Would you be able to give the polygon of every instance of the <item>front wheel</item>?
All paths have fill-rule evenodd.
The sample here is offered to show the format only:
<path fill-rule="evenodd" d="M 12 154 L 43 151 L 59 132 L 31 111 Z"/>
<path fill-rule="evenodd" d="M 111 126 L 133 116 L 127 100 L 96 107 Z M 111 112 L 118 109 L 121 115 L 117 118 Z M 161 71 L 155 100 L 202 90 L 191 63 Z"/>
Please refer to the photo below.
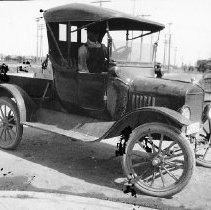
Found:
<path fill-rule="evenodd" d="M 125 173 L 130 182 L 134 184 L 136 188 L 147 195 L 161 197 L 169 197 L 181 191 L 188 183 L 191 178 L 195 164 L 194 154 L 189 142 L 181 136 L 181 134 L 170 126 L 160 123 L 147 123 L 136 128 L 131 135 L 127 144 L 126 151 L 123 157 L 122 165 Z"/>
<path fill-rule="evenodd" d="M 197 165 L 203 166 L 209 168 L 211 168 L 211 121 L 209 120 L 207 120 L 204 124 L 202 130 L 199 134 L 197 138 L 195 139 L 194 144 L 194 149 L 196 161 Z"/>
<path fill-rule="evenodd" d="M 20 124 L 20 118 L 18 109 L 16 103 L 11 99 L 7 97 L 1 97 L 0 100 L 0 148 L 7 149 L 14 149 L 17 147 L 21 140 L 23 131 L 23 126 L 24 125 Z"/>

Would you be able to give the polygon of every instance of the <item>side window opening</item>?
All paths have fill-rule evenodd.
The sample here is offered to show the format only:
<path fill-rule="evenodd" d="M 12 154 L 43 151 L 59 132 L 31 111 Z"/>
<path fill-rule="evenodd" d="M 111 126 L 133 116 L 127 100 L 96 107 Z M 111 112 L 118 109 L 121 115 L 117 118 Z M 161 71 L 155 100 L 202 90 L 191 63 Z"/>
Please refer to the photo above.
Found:
<path fill-rule="evenodd" d="M 53 39 L 52 34 L 48 33 L 49 39 L 49 43 L 51 47 L 51 54 L 56 63 L 61 64 L 65 63 L 61 60 L 65 59 L 67 65 L 69 66 L 71 71 L 77 71 L 78 61 L 78 48 L 83 44 L 87 42 L 87 30 L 85 29 L 77 30 L 79 26 L 78 26 L 73 23 L 73 26 L 70 22 L 70 25 L 68 29 L 68 22 L 63 22 L 59 23 L 50 23 L 50 26 L 53 33 L 54 38 Z M 55 42 L 56 40 L 57 44 Z"/>
<path fill-rule="evenodd" d="M 82 45 L 81 40 L 81 30 L 77 30 L 79 26 L 77 26 L 71 25 L 69 31 L 70 35 L 69 33 L 69 39 L 70 44 L 69 46 L 70 62 L 71 64 L 69 65 L 73 67 L 71 68 L 75 70 L 73 71 L 77 71 L 78 63 L 78 48 Z"/>
<path fill-rule="evenodd" d="M 81 31 L 81 43 L 86 43 L 87 41 L 87 29 L 83 28 Z"/>
<path fill-rule="evenodd" d="M 67 25 L 65 24 L 59 24 L 59 41 L 65 41 L 66 43 L 67 39 Z"/>
<path fill-rule="evenodd" d="M 78 39 L 77 26 L 71 26 L 70 34 L 71 32 L 70 37 L 71 40 L 69 41 L 73 42 L 77 42 Z M 73 31 L 73 32 L 72 33 L 72 31 Z"/>

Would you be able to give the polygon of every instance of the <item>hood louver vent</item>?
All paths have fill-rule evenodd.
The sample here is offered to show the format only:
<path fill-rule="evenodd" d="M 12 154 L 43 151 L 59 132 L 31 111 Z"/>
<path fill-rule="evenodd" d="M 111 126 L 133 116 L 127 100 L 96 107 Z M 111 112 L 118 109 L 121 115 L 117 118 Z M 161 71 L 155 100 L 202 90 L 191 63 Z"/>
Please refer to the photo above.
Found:
<path fill-rule="evenodd" d="M 138 94 L 133 94 L 132 97 L 132 109 L 135 109 L 148 106 L 154 106 L 155 104 L 155 97 L 151 96 L 142 95 Z"/>

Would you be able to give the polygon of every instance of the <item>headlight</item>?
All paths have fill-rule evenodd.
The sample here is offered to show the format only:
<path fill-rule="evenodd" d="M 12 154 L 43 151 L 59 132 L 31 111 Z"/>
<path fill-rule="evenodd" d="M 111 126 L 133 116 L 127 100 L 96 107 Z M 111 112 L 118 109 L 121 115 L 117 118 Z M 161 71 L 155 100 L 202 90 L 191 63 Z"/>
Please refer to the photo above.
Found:
<path fill-rule="evenodd" d="M 211 118 L 211 107 L 208 111 L 207 116 L 210 120 Z"/>
<path fill-rule="evenodd" d="M 191 115 L 190 108 L 186 106 L 184 106 L 183 108 L 182 106 L 180 113 L 185 117 L 190 120 Z"/>
<path fill-rule="evenodd" d="M 211 104 L 207 104 L 204 109 L 202 116 L 202 122 L 204 123 L 207 119 L 211 119 Z"/>

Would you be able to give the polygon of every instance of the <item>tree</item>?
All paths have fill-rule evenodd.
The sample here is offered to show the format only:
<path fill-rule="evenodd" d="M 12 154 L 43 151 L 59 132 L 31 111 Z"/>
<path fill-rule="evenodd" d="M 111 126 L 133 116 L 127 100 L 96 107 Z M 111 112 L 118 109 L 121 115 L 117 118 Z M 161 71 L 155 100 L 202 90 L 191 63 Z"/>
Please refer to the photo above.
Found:
<path fill-rule="evenodd" d="M 11 56 L 9 55 L 8 54 L 5 58 L 5 61 L 10 61 L 11 60 Z"/>

